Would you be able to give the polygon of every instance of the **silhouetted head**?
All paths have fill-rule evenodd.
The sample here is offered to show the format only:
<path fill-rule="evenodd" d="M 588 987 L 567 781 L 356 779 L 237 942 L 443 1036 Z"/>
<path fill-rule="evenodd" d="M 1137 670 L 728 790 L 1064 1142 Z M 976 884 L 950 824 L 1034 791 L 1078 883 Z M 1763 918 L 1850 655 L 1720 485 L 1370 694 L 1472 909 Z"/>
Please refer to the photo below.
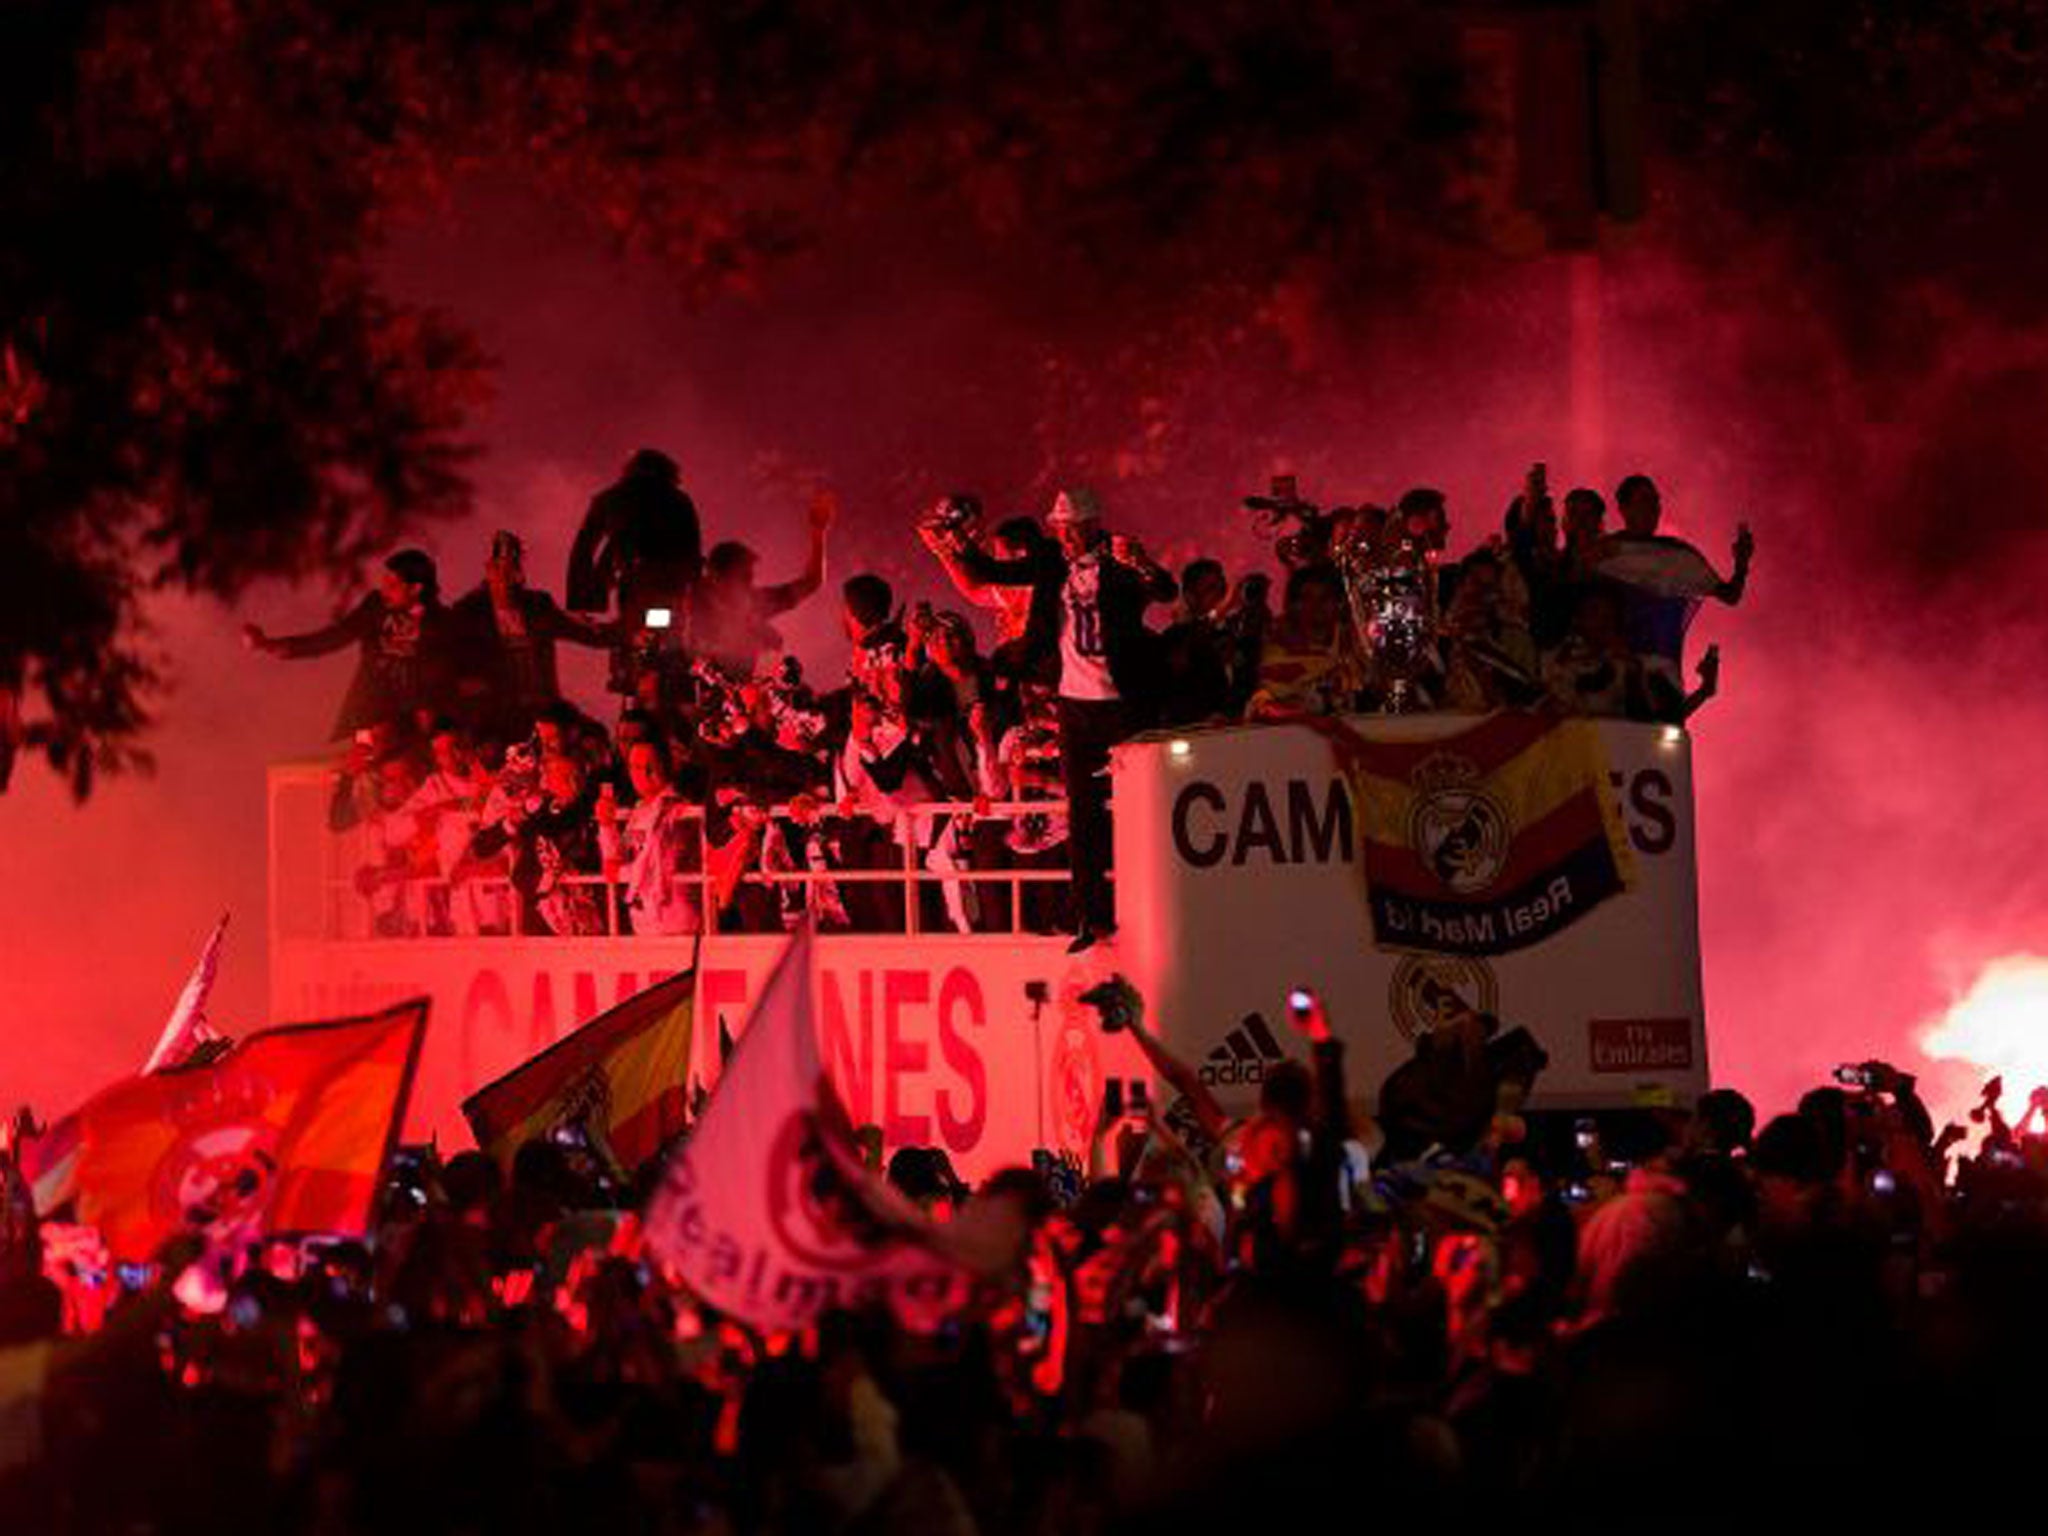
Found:
<path fill-rule="evenodd" d="M 849 637 L 857 639 L 864 633 L 887 621 L 894 607 L 893 589 L 887 580 L 875 573 L 861 573 L 849 578 L 841 587 Z"/>
<path fill-rule="evenodd" d="M 423 603 L 431 607 L 439 602 L 438 573 L 433 557 L 415 547 L 397 551 L 386 560 L 384 567 L 385 579 L 379 584 L 386 601 L 397 607 L 409 607 L 415 603 Z"/>
<path fill-rule="evenodd" d="M 646 479 L 673 483 L 679 479 L 679 470 L 675 461 L 663 452 L 650 448 L 641 448 L 630 457 L 624 468 L 623 477 L 627 479 Z"/>
<path fill-rule="evenodd" d="M 1645 474 L 1631 474 L 1620 482 L 1616 491 L 1615 502 L 1624 526 L 1631 535 L 1644 537 L 1656 534 L 1661 516 L 1661 496 L 1654 482 Z"/>

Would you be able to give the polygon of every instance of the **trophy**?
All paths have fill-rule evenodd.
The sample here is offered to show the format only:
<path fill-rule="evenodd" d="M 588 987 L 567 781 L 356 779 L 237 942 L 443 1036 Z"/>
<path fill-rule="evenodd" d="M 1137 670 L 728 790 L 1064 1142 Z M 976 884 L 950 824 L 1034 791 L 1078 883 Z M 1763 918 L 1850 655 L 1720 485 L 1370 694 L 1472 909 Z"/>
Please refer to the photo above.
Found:
<path fill-rule="evenodd" d="M 1335 541 L 1334 558 L 1344 586 L 1353 621 L 1379 686 L 1382 713 L 1414 713 L 1431 707 L 1421 682 L 1435 664 L 1437 575 L 1433 552 L 1394 518 L 1375 525 L 1373 518 L 1359 518 Z"/>

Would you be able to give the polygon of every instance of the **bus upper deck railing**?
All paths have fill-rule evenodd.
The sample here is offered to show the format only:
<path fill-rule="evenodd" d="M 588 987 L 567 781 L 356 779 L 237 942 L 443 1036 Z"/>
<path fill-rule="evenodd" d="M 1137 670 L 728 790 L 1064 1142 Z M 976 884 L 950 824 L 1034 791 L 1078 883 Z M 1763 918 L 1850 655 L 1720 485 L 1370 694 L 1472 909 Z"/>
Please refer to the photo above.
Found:
<path fill-rule="evenodd" d="M 1063 841 L 1017 865 L 1006 848 L 1002 863 L 977 868 L 972 857 L 931 860 L 934 823 L 955 818 L 1007 826 L 1025 817 L 1065 817 L 1063 799 L 991 802 L 931 801 L 854 817 L 889 830 L 893 849 L 886 867 L 765 869 L 757 854 L 722 903 L 710 858 L 677 874 L 694 896 L 702 933 L 779 931 L 789 913 L 816 905 L 839 888 L 879 888 L 897 893 L 893 900 L 871 903 L 854 925 L 867 932 L 923 933 L 966 932 L 1000 937 L 1047 930 L 1054 894 L 1070 881 Z M 377 862 L 375 849 L 361 828 L 333 832 L 327 823 L 334 776 L 325 766 L 295 764 L 271 768 L 269 789 L 270 902 L 273 939 L 341 941 L 552 936 L 549 929 L 519 922 L 523 903 L 506 872 L 489 868 L 460 880 L 418 874 L 384 881 L 376 897 L 358 889 L 358 871 Z M 624 937 L 633 931 L 621 884 L 600 874 L 564 875 L 549 888 L 565 895 L 584 893 L 597 925 L 562 937 Z M 766 915 L 759 900 L 750 905 L 737 893 L 748 888 L 767 890 Z M 949 885 L 957 895 L 974 894 L 963 926 L 960 900 L 945 900 Z M 788 817 L 787 804 L 768 808 L 770 820 Z M 687 807 L 685 814 L 702 821 L 703 807 Z M 1027 901 L 1028 890 L 1048 891 L 1043 898 Z M 801 901 L 783 899 L 790 890 L 805 893 Z M 987 853 L 986 838 L 973 845 Z"/>

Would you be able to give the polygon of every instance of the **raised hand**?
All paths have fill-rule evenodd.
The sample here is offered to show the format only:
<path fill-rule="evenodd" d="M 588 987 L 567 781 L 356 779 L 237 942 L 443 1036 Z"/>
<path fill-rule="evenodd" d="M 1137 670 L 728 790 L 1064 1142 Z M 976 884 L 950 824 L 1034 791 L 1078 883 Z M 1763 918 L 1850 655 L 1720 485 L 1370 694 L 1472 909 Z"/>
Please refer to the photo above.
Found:
<path fill-rule="evenodd" d="M 1297 989 L 1289 995 L 1289 1018 L 1311 1043 L 1324 1043 L 1332 1038 L 1327 1013 L 1319 994 L 1305 989 Z"/>
<path fill-rule="evenodd" d="M 1718 645 L 1708 646 L 1697 667 L 1697 673 L 1701 687 L 1711 694 L 1718 691 L 1721 667 L 1721 658 Z"/>

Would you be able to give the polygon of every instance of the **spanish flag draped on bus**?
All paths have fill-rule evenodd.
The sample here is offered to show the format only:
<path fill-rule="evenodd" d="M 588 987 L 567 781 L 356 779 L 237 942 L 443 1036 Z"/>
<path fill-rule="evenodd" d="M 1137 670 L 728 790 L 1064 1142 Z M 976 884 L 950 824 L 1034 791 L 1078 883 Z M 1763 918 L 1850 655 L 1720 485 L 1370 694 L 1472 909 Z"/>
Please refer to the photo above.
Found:
<path fill-rule="evenodd" d="M 689 1120 L 687 1082 L 693 1021 L 694 971 L 685 971 L 633 995 L 469 1097 L 461 1105 L 481 1148 L 507 1164 L 522 1143 L 572 1127 L 597 1142 L 626 1173 L 650 1159 L 686 1128 Z"/>
<path fill-rule="evenodd" d="M 263 1030 L 200 1062 L 130 1078 L 102 1091 L 69 1118 L 76 1138 L 73 1182 L 78 1221 L 98 1228 L 111 1255 L 121 1260 L 146 1261 L 166 1238 L 195 1229 L 219 1250 L 272 1233 L 364 1233 L 368 1227 L 382 1170 L 399 1133 L 424 1034 L 429 1003 L 417 998 L 367 1017 Z"/>
<path fill-rule="evenodd" d="M 1411 740 L 1370 740 L 1338 720 L 1323 723 L 1351 792 L 1361 834 L 1363 866 L 1375 942 L 1383 947 L 1468 955 L 1500 954 L 1536 944 L 1564 929 L 1628 886 L 1631 858 L 1595 722 L 1504 710 L 1451 735 Z"/>

